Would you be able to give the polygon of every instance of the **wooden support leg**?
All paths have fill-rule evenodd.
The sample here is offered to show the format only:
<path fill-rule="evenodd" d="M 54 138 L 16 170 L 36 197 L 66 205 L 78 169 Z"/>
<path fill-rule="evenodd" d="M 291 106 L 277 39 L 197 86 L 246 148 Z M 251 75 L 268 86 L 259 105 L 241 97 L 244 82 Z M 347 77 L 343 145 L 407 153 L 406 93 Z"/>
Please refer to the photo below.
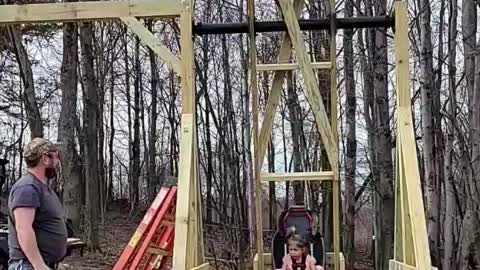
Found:
<path fill-rule="evenodd" d="M 175 225 L 175 239 L 174 248 L 173 269 L 180 270 L 184 270 L 193 268 L 203 262 L 203 232 L 200 223 L 202 222 L 200 208 L 198 167 L 196 131 L 194 75 L 194 58 L 192 32 L 192 0 L 184 0 L 182 3 L 182 11 L 180 15 L 181 45 L 181 65 L 182 101 L 182 135 L 180 145 L 180 160 L 178 184 L 178 194 Z"/>
<path fill-rule="evenodd" d="M 395 1 L 395 40 L 397 99 L 397 161 L 396 198 L 396 213 L 395 258 L 390 263 L 390 269 L 394 270 L 401 269 L 431 269 L 430 253 L 428 243 L 428 237 L 422 197 L 420 179 L 414 133 L 411 107 L 409 83 L 408 38 L 408 31 L 406 1 Z"/>
<path fill-rule="evenodd" d="M 182 131 L 180 145 L 180 155 L 181 157 L 179 166 L 178 187 L 177 203 L 175 223 L 174 253 L 173 260 L 173 269 L 177 269 L 182 270 L 189 269 L 194 267 L 191 256 L 189 257 L 190 252 L 188 247 L 189 243 L 189 237 L 190 207 L 191 203 L 190 196 L 194 187 L 192 184 L 193 175 L 192 177 L 193 157 L 193 134 L 194 123 L 192 114 L 182 114 Z"/>

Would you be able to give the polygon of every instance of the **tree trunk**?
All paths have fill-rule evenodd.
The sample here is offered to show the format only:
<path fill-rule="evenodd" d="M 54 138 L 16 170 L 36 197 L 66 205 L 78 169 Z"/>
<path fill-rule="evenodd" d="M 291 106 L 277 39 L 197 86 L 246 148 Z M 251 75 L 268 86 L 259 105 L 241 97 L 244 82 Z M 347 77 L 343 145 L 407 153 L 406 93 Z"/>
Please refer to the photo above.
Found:
<path fill-rule="evenodd" d="M 36 100 L 34 82 L 32 70 L 30 61 L 29 61 L 27 52 L 24 47 L 22 41 L 22 36 L 17 30 L 14 26 L 9 26 L 9 35 L 12 42 L 16 58 L 19 66 L 20 74 L 24 88 L 23 95 L 23 101 L 25 105 L 25 109 L 28 123 L 30 128 L 31 134 L 31 138 L 40 137 L 44 137 L 43 128 L 43 124 L 40 113 L 38 104 Z"/>
<path fill-rule="evenodd" d="M 108 166 L 109 170 L 108 175 L 109 177 L 107 191 L 107 202 L 112 202 L 114 199 L 113 175 L 114 169 L 114 142 L 115 136 L 114 113 L 115 109 L 114 104 L 114 97 L 115 81 L 116 73 L 112 67 L 111 71 L 111 75 L 110 80 L 111 78 L 110 89 L 110 110 L 109 108 L 110 114 L 110 127 L 109 150 L 109 164 Z"/>
<path fill-rule="evenodd" d="M 476 122 L 480 120 L 477 115 L 480 104 L 476 104 L 477 102 L 478 94 L 474 95 L 475 83 L 475 45 L 476 47 L 477 15 L 475 1 L 471 0 L 464 0 L 462 8 L 463 12 L 462 17 L 464 53 L 465 74 L 469 113 L 470 140 L 471 154 L 471 174 L 466 185 L 466 211 L 463 221 L 460 239 L 461 246 L 459 248 L 457 257 L 458 263 L 457 267 L 460 269 L 468 269 L 468 267 L 476 267 L 479 259 L 474 256 L 478 251 L 478 246 L 480 242 L 478 230 L 479 218 L 477 211 L 480 193 L 478 195 L 476 182 L 479 176 L 478 152 L 479 142 L 479 132 L 480 124 Z"/>
<path fill-rule="evenodd" d="M 433 50 L 432 46 L 430 21 L 431 13 L 430 2 L 427 0 L 420 0 L 420 27 L 421 53 L 420 57 L 421 69 L 421 85 L 422 107 L 422 136 L 424 156 L 424 177 L 426 185 L 427 207 L 427 222 L 432 261 L 432 265 L 438 265 L 439 223 L 439 218 L 440 208 L 439 199 L 440 185 L 437 181 L 435 151 L 439 150 L 435 146 L 435 137 L 434 130 L 435 126 L 433 113 L 434 107 L 433 101 L 434 97 L 433 58 Z"/>
<path fill-rule="evenodd" d="M 78 64 L 78 28 L 76 23 L 66 23 L 63 28 L 63 58 L 61 70 L 61 80 L 62 100 L 58 131 L 58 141 L 62 143 L 64 150 L 62 154 L 62 166 L 63 178 L 66 179 L 64 189 L 63 200 L 67 217 L 71 219 L 75 228 L 79 230 L 81 219 L 82 199 L 81 176 L 82 172 L 81 159 L 76 148 L 75 137 L 75 122 L 77 110 L 77 88 L 78 76 L 77 72 Z"/>
<path fill-rule="evenodd" d="M 158 176 L 156 173 L 156 158 L 157 126 L 157 119 L 158 113 L 157 104 L 159 83 L 158 76 L 158 70 L 156 58 L 156 54 L 149 48 L 149 55 L 151 71 L 151 96 L 152 102 L 151 100 L 149 143 L 149 156 L 148 179 L 148 198 L 150 203 L 154 201 L 157 191 L 158 180 Z M 149 22 L 150 30 L 153 22 Z"/>
<path fill-rule="evenodd" d="M 392 140 L 389 120 L 390 118 L 388 98 L 387 79 L 388 70 L 387 65 L 388 60 L 387 53 L 387 41 L 386 30 L 378 28 L 375 30 L 374 77 L 375 105 L 374 113 L 376 117 L 375 130 L 376 143 L 375 148 L 376 159 L 378 174 L 375 182 L 377 191 L 375 201 L 376 225 L 375 239 L 376 247 L 376 269 L 388 269 L 388 262 L 393 256 L 394 226 L 394 220 L 395 206 L 393 188 Z M 386 15 L 386 0 L 375 1 L 375 10 L 376 16 L 382 16 Z"/>
<path fill-rule="evenodd" d="M 106 180 L 105 173 L 104 140 L 105 140 L 104 123 L 104 117 L 105 95 L 105 80 L 106 74 L 102 72 L 99 72 L 98 75 L 103 77 L 101 78 L 97 93 L 98 97 L 97 129 L 98 137 L 98 178 L 99 200 L 99 208 L 102 227 L 105 223 L 105 207 L 106 203 L 105 198 L 106 191 L 105 184 Z M 104 70 L 102 65 L 109 64 L 113 65 L 113 63 L 104 63 L 103 55 L 98 56 L 98 70 Z"/>
<path fill-rule="evenodd" d="M 250 94 L 248 86 L 248 57 L 244 50 L 241 50 L 242 64 L 244 87 L 242 94 L 242 102 L 243 108 L 242 123 L 243 135 L 242 133 L 244 149 L 242 156 L 242 160 L 245 165 L 243 174 L 246 187 L 245 191 L 247 200 L 248 225 L 249 233 L 249 239 L 250 249 L 254 250 L 256 244 L 255 239 L 255 220 L 254 195 L 253 160 L 251 149 L 252 140 L 251 139 L 252 131 L 251 127 L 250 108 Z M 242 12 L 240 12 L 240 16 L 242 19 Z M 242 5 L 245 0 L 241 0 Z"/>
<path fill-rule="evenodd" d="M 444 237 L 444 245 L 443 270 L 452 270 L 456 268 L 454 263 L 456 262 L 455 249 L 456 249 L 455 240 L 455 223 L 457 204 L 456 206 L 453 168 L 454 142 L 455 132 L 456 106 L 457 102 L 456 97 L 456 54 L 457 24 L 457 0 L 451 0 L 449 6 L 449 12 L 450 16 L 449 21 L 448 50 L 449 54 L 448 71 L 449 75 L 448 79 L 449 89 L 449 100 L 447 109 L 448 111 L 449 119 L 446 121 L 447 125 L 447 141 L 445 147 L 445 166 L 444 170 L 445 174 L 445 214 Z"/>
<path fill-rule="evenodd" d="M 374 30 L 370 29 L 364 30 L 359 28 L 358 33 L 358 45 L 360 49 L 360 64 L 363 75 L 363 115 L 366 125 L 368 144 L 369 161 L 371 177 L 376 180 L 378 179 L 378 171 L 376 166 L 375 141 L 374 127 L 376 120 L 376 116 L 374 113 L 374 77 L 372 60 L 373 62 L 373 52 L 374 52 L 372 39 L 374 35 Z M 365 1 L 367 8 L 367 17 L 372 15 L 371 3 L 369 1 Z M 376 251 L 376 240 L 372 242 L 372 255 L 375 255 Z M 375 191 L 372 196 L 373 200 L 374 209 L 376 209 L 375 198 L 376 196 Z M 376 183 L 371 180 L 369 185 L 374 189 Z M 360 6 L 362 0 L 357 0 L 356 6 Z M 373 233 L 375 237 L 376 229 L 375 222 Z M 364 32 L 366 37 L 364 42 Z"/>
<path fill-rule="evenodd" d="M 176 101 L 176 91 L 177 91 L 174 87 L 173 77 L 173 73 L 170 71 L 169 80 L 170 86 L 169 88 L 170 92 L 168 95 L 169 100 L 168 109 L 168 119 L 170 126 L 170 159 L 169 163 L 170 167 L 170 174 L 173 176 L 177 176 L 178 170 L 178 164 L 177 137 L 176 135 L 177 123 L 175 111 L 176 111 L 175 107 L 177 106 Z"/>
<path fill-rule="evenodd" d="M 204 35 L 202 38 L 202 65 L 203 63 L 202 71 L 203 75 L 200 84 L 203 93 L 204 93 L 207 104 L 205 107 L 205 137 L 206 142 L 205 144 L 207 168 L 206 169 L 206 218 L 207 222 L 212 222 L 213 214 L 213 177 L 214 173 L 213 166 L 213 162 L 212 145 L 210 123 L 211 119 L 210 118 L 211 110 L 209 93 L 208 82 L 208 35 Z"/>
<path fill-rule="evenodd" d="M 94 71 L 94 62 L 93 39 L 94 32 L 92 23 L 88 22 L 83 22 L 80 29 L 80 35 L 81 47 L 83 55 L 82 59 L 83 79 L 83 83 L 85 87 L 84 107 L 85 157 L 86 194 L 86 217 L 88 233 L 87 239 L 90 249 L 94 251 L 100 249 L 98 226 L 99 218 L 99 197 L 98 174 L 98 128 L 97 124 L 98 102 L 98 96 Z"/>
<path fill-rule="evenodd" d="M 347 139 L 346 153 L 345 198 L 346 209 L 345 214 L 345 247 L 344 245 L 345 255 L 346 269 L 354 270 L 355 254 L 355 248 L 354 244 L 355 234 L 355 186 L 356 164 L 356 152 L 357 148 L 356 137 L 356 99 L 354 75 L 353 36 L 353 29 L 344 29 L 344 63 L 346 100 L 347 102 L 346 111 Z M 353 0 L 346 0 L 345 5 L 345 17 L 353 17 Z"/>
<path fill-rule="evenodd" d="M 442 196 L 445 186 L 444 162 L 445 156 L 445 139 L 442 127 L 442 122 L 444 117 L 442 114 L 441 90 L 443 77 L 444 51 L 445 12 L 446 8 L 445 0 L 440 0 L 440 20 L 438 28 L 439 38 L 440 44 L 439 42 L 437 57 L 437 67 L 435 71 L 436 76 L 435 79 L 433 101 L 434 132 L 435 144 L 435 153 L 434 151 L 435 162 L 436 182 L 438 187 L 437 194 L 437 199 L 439 206 L 437 219 L 438 221 L 438 234 L 431 237 L 436 237 L 437 245 L 436 254 L 432 254 L 432 264 L 441 269 L 442 261 L 441 244 L 443 228 L 442 223 L 445 217 L 445 205 L 443 200 L 442 202 Z"/>
<path fill-rule="evenodd" d="M 133 155 L 132 148 L 133 150 L 132 127 L 132 123 L 131 110 L 132 106 L 131 101 L 130 76 L 130 71 L 128 45 L 128 30 L 125 26 L 124 31 L 124 50 L 125 56 L 124 54 L 125 70 L 125 88 L 127 108 L 127 128 L 128 138 L 129 160 L 128 168 L 127 170 L 129 191 L 128 196 L 131 206 L 135 200 L 133 196 L 134 192 L 133 178 L 134 172 L 132 168 L 133 166 Z"/>
<path fill-rule="evenodd" d="M 133 132 L 132 155 L 132 177 L 131 181 L 132 189 L 131 211 L 134 211 L 138 205 L 139 201 L 139 189 L 140 167 L 140 102 L 141 80 L 142 78 L 140 62 L 140 41 L 138 37 L 136 37 L 135 54 L 135 71 L 136 73 L 134 83 L 134 108 Z"/>
<path fill-rule="evenodd" d="M 301 135 L 303 132 L 302 126 L 303 124 L 300 114 L 300 108 L 294 80 L 294 76 L 292 72 L 287 72 L 287 90 L 288 92 L 287 105 L 289 113 L 289 118 L 291 126 L 292 137 L 293 145 L 293 154 L 292 152 L 293 160 L 294 172 L 302 172 L 304 169 L 301 152 L 302 144 Z M 304 205 L 304 183 L 301 181 L 293 181 L 292 185 L 294 190 L 294 203 L 297 205 Z"/>

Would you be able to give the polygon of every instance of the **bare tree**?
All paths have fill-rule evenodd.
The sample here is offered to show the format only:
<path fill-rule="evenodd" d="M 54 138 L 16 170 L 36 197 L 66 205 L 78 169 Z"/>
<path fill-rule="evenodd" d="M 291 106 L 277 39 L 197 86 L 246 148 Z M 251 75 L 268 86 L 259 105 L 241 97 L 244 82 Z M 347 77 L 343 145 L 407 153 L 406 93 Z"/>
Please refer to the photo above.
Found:
<path fill-rule="evenodd" d="M 475 1 L 471 0 L 463 0 L 462 17 L 465 73 L 468 103 L 468 119 L 470 130 L 471 164 L 471 173 L 465 186 L 466 190 L 466 211 L 463 221 L 460 239 L 460 245 L 457 256 L 457 267 L 461 269 L 467 269 L 470 265 L 479 263 L 479 261 L 475 262 L 471 259 L 478 260 L 480 253 L 480 242 L 479 235 L 476 228 L 480 221 L 478 214 L 476 210 L 479 204 L 479 198 L 477 181 L 480 170 L 478 157 L 479 151 L 478 146 L 480 145 L 479 118 L 476 113 L 480 105 L 474 93 L 475 83 L 475 52 L 477 24 L 476 20 L 477 16 Z"/>
<path fill-rule="evenodd" d="M 158 181 L 157 169 L 156 164 L 156 153 L 157 149 L 156 144 L 158 135 L 157 134 L 157 126 L 158 110 L 157 106 L 158 92 L 159 87 L 162 87 L 159 79 L 158 68 L 156 58 L 156 54 L 149 48 L 149 56 L 151 72 L 151 97 L 150 120 L 149 125 L 150 127 L 148 145 L 149 152 L 148 179 L 148 198 L 150 202 L 154 200 L 156 193 Z M 150 30 L 152 29 L 153 21 L 150 21 L 148 24 Z"/>
<path fill-rule="evenodd" d="M 429 1 L 421 0 L 419 9 L 420 11 L 420 27 L 421 53 L 420 57 L 421 67 L 421 83 L 422 109 L 422 133 L 424 169 L 426 186 L 428 225 L 429 239 L 432 255 L 432 264 L 437 266 L 438 258 L 439 233 L 440 193 L 440 185 L 437 175 L 435 153 L 438 149 L 435 144 L 435 136 L 434 131 L 436 123 L 434 117 L 434 95 L 438 94 L 434 92 L 433 63 L 433 53 L 431 33 L 431 9 Z"/>
<path fill-rule="evenodd" d="M 133 139 L 131 149 L 131 155 L 132 165 L 131 169 L 132 173 L 131 184 L 131 213 L 135 210 L 138 204 L 139 200 L 139 182 L 141 173 L 140 162 L 140 94 L 141 88 L 142 72 L 140 62 L 140 39 L 137 37 L 135 37 L 135 63 L 134 70 L 135 68 L 134 87 L 134 104 L 133 108 L 134 112 L 133 127 Z"/>
<path fill-rule="evenodd" d="M 31 64 L 24 46 L 23 46 L 21 33 L 17 30 L 16 26 L 9 26 L 9 34 L 14 50 L 16 59 L 19 66 L 20 74 L 24 88 L 23 95 L 23 101 L 25 105 L 25 109 L 28 123 L 30 127 L 31 138 L 40 137 L 44 137 L 43 128 L 43 124 L 35 92 L 35 88 Z"/>
<path fill-rule="evenodd" d="M 451 0 L 449 6 L 449 11 L 448 48 L 448 53 L 449 57 L 448 64 L 448 83 L 449 87 L 448 104 L 447 135 L 447 140 L 445 146 L 445 165 L 444 169 L 445 175 L 445 214 L 444 237 L 444 246 L 443 269 L 448 270 L 455 269 L 456 256 L 455 251 L 456 246 L 455 239 L 455 219 L 457 211 L 457 206 L 455 196 L 456 191 L 455 186 L 453 169 L 454 146 L 456 110 L 457 99 L 456 98 L 456 60 L 457 18 L 458 17 L 457 10 L 457 0 Z"/>
<path fill-rule="evenodd" d="M 78 27 L 76 23 L 66 23 L 63 27 L 63 59 L 61 71 L 61 79 L 62 101 L 58 132 L 58 141 L 64 144 L 63 158 L 62 163 L 65 188 L 63 199 L 67 216 L 71 219 L 75 227 L 79 228 L 81 220 L 82 199 L 83 195 L 81 185 L 83 184 L 81 175 L 82 171 L 81 159 L 78 153 L 75 134 L 75 126 L 77 115 L 77 90 L 78 76 L 77 72 L 78 68 Z"/>
<path fill-rule="evenodd" d="M 375 212 L 376 218 L 375 245 L 376 256 L 375 269 L 388 269 L 388 262 L 393 256 L 394 226 L 394 218 L 395 208 L 393 186 L 392 140 L 390 125 L 390 117 L 388 100 L 387 77 L 388 72 L 387 65 L 388 61 L 387 52 L 387 39 L 386 30 L 381 28 L 375 29 L 373 40 L 369 40 L 374 43 L 374 55 L 373 62 L 375 101 L 374 103 L 375 125 L 374 129 L 375 143 L 374 149 L 376 165 L 372 168 L 377 172 L 373 174 L 375 187 Z M 375 16 L 382 16 L 386 15 L 387 9 L 386 0 L 374 1 Z"/>
<path fill-rule="evenodd" d="M 88 230 L 87 239 L 90 249 L 94 251 L 100 249 L 98 225 L 99 219 L 99 210 L 100 204 L 99 200 L 98 169 L 98 130 L 97 124 L 98 102 L 98 96 L 94 68 L 94 50 L 93 43 L 94 27 L 91 22 L 83 22 L 80 28 L 80 40 L 82 52 L 82 64 L 84 92 L 85 92 L 84 101 L 84 125 L 85 141 L 82 142 L 85 146 L 85 154 L 84 158 L 86 183 L 86 222 Z"/>
<path fill-rule="evenodd" d="M 356 152 L 357 148 L 356 129 L 356 97 L 355 88 L 354 67 L 353 44 L 353 29 L 344 29 L 344 64 L 346 100 L 346 120 L 347 130 L 346 139 L 347 141 L 345 163 L 346 167 L 345 186 L 345 202 L 346 206 L 345 217 L 345 244 L 344 248 L 346 257 L 346 269 L 355 269 L 354 263 L 355 261 L 355 248 L 354 244 L 355 236 L 355 198 Z M 345 17 L 353 17 L 353 0 L 345 0 Z"/>

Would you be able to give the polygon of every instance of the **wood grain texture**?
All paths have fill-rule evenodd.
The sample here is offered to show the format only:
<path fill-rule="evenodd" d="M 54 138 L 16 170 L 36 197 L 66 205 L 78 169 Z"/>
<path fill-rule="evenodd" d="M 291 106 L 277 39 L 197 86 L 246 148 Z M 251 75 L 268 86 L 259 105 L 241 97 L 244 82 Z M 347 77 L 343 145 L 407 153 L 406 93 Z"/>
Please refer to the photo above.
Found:
<path fill-rule="evenodd" d="M 297 60 L 303 75 L 306 87 L 307 97 L 313 110 L 320 133 L 325 146 L 329 161 L 336 179 L 338 177 L 338 151 L 337 147 L 338 143 L 335 139 L 325 108 L 322 97 L 319 90 L 319 86 L 305 48 L 303 35 L 300 29 L 296 15 L 292 5 L 288 0 L 279 0 L 280 3 L 289 34 L 292 39 L 292 44 L 296 51 L 298 60 Z"/>
<path fill-rule="evenodd" d="M 401 224 L 396 223 L 396 226 L 402 226 L 402 230 L 396 229 L 397 236 L 395 241 L 403 241 L 399 244 L 395 243 L 395 249 L 402 248 L 401 253 L 396 250 L 396 259 L 400 259 L 402 263 L 395 261 L 390 261 L 390 269 L 431 269 L 431 261 L 423 202 L 415 139 L 414 135 L 409 84 L 409 67 L 407 10 L 405 1 L 395 1 L 395 8 L 396 27 L 395 36 L 395 49 L 397 96 L 397 137 L 399 149 L 397 152 L 397 159 L 401 159 L 398 165 L 398 169 L 401 173 L 397 177 L 397 194 L 402 195 L 396 199 L 401 206 L 400 211 L 396 212 L 396 219 L 401 220 Z"/>
<path fill-rule="evenodd" d="M 4 5 L 0 7 L 0 23 L 29 23 L 52 22 L 77 21 L 84 20 L 96 20 L 117 19 L 120 17 L 169 17 L 178 16 L 181 11 L 181 6 L 179 0 L 164 0 L 154 3 L 150 1 L 116 1 L 80 2 L 60 3 L 38 4 L 12 5 Z"/>
<path fill-rule="evenodd" d="M 271 88 L 268 98 L 266 108 L 266 112 L 261 128 L 259 142 L 259 150 L 257 154 L 259 155 L 260 164 L 262 165 L 264 160 L 265 155 L 268 143 L 272 129 L 274 116 L 279 103 L 286 74 L 286 70 L 278 70 L 280 71 L 275 71 Z M 278 64 L 288 63 L 290 57 L 292 53 L 292 42 L 290 37 L 288 33 L 285 33 L 279 52 L 278 59 Z M 294 4 L 295 15 L 299 16 L 304 6 L 304 0 L 295 0 L 293 6 Z"/>

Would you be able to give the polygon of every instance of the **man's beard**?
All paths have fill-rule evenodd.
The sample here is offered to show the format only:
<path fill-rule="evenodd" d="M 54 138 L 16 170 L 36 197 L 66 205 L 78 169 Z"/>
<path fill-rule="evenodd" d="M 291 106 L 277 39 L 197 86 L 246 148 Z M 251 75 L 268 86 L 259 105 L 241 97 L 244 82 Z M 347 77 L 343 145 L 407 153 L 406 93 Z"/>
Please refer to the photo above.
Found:
<path fill-rule="evenodd" d="M 56 168 L 52 167 L 47 167 L 45 170 L 45 176 L 50 179 L 56 177 L 57 175 Z"/>

